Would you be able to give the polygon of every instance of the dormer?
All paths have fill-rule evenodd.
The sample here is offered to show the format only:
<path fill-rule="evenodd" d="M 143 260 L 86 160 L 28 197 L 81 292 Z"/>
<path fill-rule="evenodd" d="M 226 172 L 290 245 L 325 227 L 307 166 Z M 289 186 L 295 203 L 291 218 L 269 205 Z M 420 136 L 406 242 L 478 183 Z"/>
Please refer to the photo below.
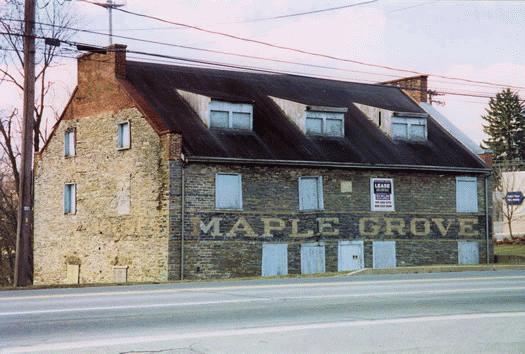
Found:
<path fill-rule="evenodd" d="M 391 119 L 391 133 L 392 139 L 397 140 L 408 141 L 423 142 L 427 140 L 427 114 L 407 113 L 402 113 L 394 112 L 394 113 Z"/>
<path fill-rule="evenodd" d="M 356 107 L 385 134 L 395 141 L 424 142 L 428 140 L 427 123 L 428 114 L 424 113 L 400 112 L 391 111 L 377 107 L 354 103 Z"/>
<path fill-rule="evenodd" d="M 210 97 L 195 93 L 177 89 L 177 93 L 181 95 L 188 104 L 197 114 L 206 126 L 211 129 L 227 129 L 245 131 L 249 131 L 253 130 L 253 104 L 245 102 L 233 102 L 219 99 L 215 99 Z"/>
<path fill-rule="evenodd" d="M 238 103 L 212 99 L 209 103 L 209 128 L 211 128 L 245 130 L 253 130 L 253 105 L 248 103 Z"/>
<path fill-rule="evenodd" d="M 315 106 L 314 106 L 307 106 L 305 113 L 305 133 L 308 135 L 312 135 L 334 137 L 344 137 L 344 115 L 348 109 L 344 108 Z"/>
<path fill-rule="evenodd" d="M 347 107 L 335 107 L 308 105 L 301 103 L 280 98 L 269 96 L 277 105 L 286 116 L 289 119 L 302 131 L 307 135 L 312 136 L 341 137 L 345 137 L 344 124 L 344 116 L 347 111 Z"/>

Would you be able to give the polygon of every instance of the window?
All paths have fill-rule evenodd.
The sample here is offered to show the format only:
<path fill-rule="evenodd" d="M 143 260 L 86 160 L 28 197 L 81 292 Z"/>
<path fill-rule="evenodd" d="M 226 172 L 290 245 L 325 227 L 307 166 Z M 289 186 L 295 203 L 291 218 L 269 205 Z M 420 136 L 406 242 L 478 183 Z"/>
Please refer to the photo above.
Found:
<path fill-rule="evenodd" d="M 118 124 L 117 139 L 117 148 L 120 149 L 129 149 L 130 147 L 131 138 L 130 133 L 130 122 L 124 122 Z"/>
<path fill-rule="evenodd" d="M 322 177 L 299 177 L 299 209 L 307 211 L 308 210 L 324 210 L 323 194 L 323 190 Z"/>
<path fill-rule="evenodd" d="M 64 139 L 64 156 L 68 157 L 73 156 L 75 156 L 75 131 L 76 130 L 70 129 L 66 131 L 65 130 Z"/>
<path fill-rule="evenodd" d="M 392 117 L 392 136 L 394 139 L 401 140 L 424 141 L 427 139 L 427 133 L 426 118 L 402 117 Z"/>
<path fill-rule="evenodd" d="M 456 206 L 457 212 L 478 212 L 477 186 L 477 177 L 456 177 Z"/>
<path fill-rule="evenodd" d="M 76 185 L 74 184 L 65 184 L 64 187 L 64 214 L 75 214 L 76 212 Z"/>
<path fill-rule="evenodd" d="M 215 200 L 217 209 L 242 209 L 242 182 L 241 175 L 237 174 L 216 174 L 216 185 Z"/>
<path fill-rule="evenodd" d="M 210 111 L 210 128 L 236 129 L 237 130 L 252 130 L 253 107 L 251 104 L 241 103 L 234 103 L 215 100 L 212 100 L 209 105 Z"/>
<path fill-rule="evenodd" d="M 316 135 L 333 136 L 337 137 L 344 136 L 344 113 L 334 112 L 308 111 L 306 113 L 306 119 L 305 126 L 307 135 Z"/>

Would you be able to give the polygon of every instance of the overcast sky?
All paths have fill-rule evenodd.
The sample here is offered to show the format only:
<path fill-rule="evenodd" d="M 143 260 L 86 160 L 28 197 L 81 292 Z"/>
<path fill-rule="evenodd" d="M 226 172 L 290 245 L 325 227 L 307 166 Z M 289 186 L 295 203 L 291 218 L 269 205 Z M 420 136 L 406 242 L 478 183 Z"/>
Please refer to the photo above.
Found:
<path fill-rule="evenodd" d="M 403 68 L 425 73 L 453 76 L 525 87 L 525 41 L 522 37 L 525 32 L 525 1 L 405 1 L 383 0 L 354 7 L 307 15 L 262 21 L 253 21 L 257 19 L 359 3 L 364 0 L 264 0 L 128 0 L 124 9 L 276 44 L 365 62 Z M 275 63 L 214 54 L 115 38 L 115 42 L 127 44 L 129 49 L 254 66 L 364 82 L 378 82 L 409 74 L 326 59 L 276 49 L 182 28 L 116 11 L 113 18 L 115 34 L 210 49 L 214 49 L 340 68 L 344 71 Z M 481 119 L 487 100 L 482 98 L 446 95 L 436 98 L 446 105 L 435 106 L 477 143 L 482 139 Z M 106 9 L 74 0 L 69 6 L 79 18 L 78 27 L 104 32 L 108 31 L 108 18 Z M 76 68 L 74 59 L 64 59 L 64 63 L 51 74 L 56 82 L 55 103 L 63 104 L 75 85 Z M 430 88 L 444 91 L 480 94 L 494 94 L 499 88 L 446 80 L 430 76 Z M 73 39 L 77 41 L 105 45 L 109 39 L 103 36 L 79 33 Z M 9 95 L 3 93 L 0 104 L 5 106 Z M 372 72 L 376 74 L 365 74 L 354 71 Z M 525 99 L 525 90 L 521 90 L 521 97 Z"/>

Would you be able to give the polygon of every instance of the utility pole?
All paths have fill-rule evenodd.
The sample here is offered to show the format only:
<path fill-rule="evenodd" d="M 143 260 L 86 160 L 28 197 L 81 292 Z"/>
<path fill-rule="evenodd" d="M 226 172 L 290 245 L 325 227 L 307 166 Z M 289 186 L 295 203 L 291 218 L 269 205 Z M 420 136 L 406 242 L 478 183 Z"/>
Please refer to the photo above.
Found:
<path fill-rule="evenodd" d="M 108 9 L 109 19 L 109 45 L 113 45 L 113 30 L 112 11 L 113 9 L 124 6 L 125 5 L 125 1 L 121 0 L 107 0 L 104 2 L 97 1 L 91 3 L 93 3 L 104 8 Z"/>
<path fill-rule="evenodd" d="M 35 14 L 35 0 L 25 0 L 24 21 L 24 91 L 22 137 L 22 144 L 20 174 L 19 199 L 17 225 L 16 251 L 14 287 L 29 286 L 32 282 L 32 243 L 33 199 L 33 140 L 34 118 L 35 86 L 35 38 L 34 34 Z"/>

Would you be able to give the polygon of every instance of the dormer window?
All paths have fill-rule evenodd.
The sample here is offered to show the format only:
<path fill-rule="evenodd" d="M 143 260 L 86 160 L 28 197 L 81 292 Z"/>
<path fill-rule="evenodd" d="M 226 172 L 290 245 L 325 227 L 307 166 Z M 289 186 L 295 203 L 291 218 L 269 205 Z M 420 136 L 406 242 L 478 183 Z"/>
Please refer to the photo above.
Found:
<path fill-rule="evenodd" d="M 307 135 L 320 135 L 327 136 L 340 137 L 344 136 L 344 113 L 342 112 L 316 111 L 310 110 L 306 112 L 305 130 Z"/>
<path fill-rule="evenodd" d="M 392 135 L 393 139 L 397 140 L 418 141 L 427 141 L 427 119 L 422 117 L 413 117 L 393 116 L 392 119 Z"/>
<path fill-rule="evenodd" d="M 253 105 L 245 103 L 235 103 L 216 100 L 212 100 L 209 104 L 210 113 L 209 118 L 209 127 L 212 128 L 232 129 L 241 130 L 252 130 L 253 124 Z"/>

